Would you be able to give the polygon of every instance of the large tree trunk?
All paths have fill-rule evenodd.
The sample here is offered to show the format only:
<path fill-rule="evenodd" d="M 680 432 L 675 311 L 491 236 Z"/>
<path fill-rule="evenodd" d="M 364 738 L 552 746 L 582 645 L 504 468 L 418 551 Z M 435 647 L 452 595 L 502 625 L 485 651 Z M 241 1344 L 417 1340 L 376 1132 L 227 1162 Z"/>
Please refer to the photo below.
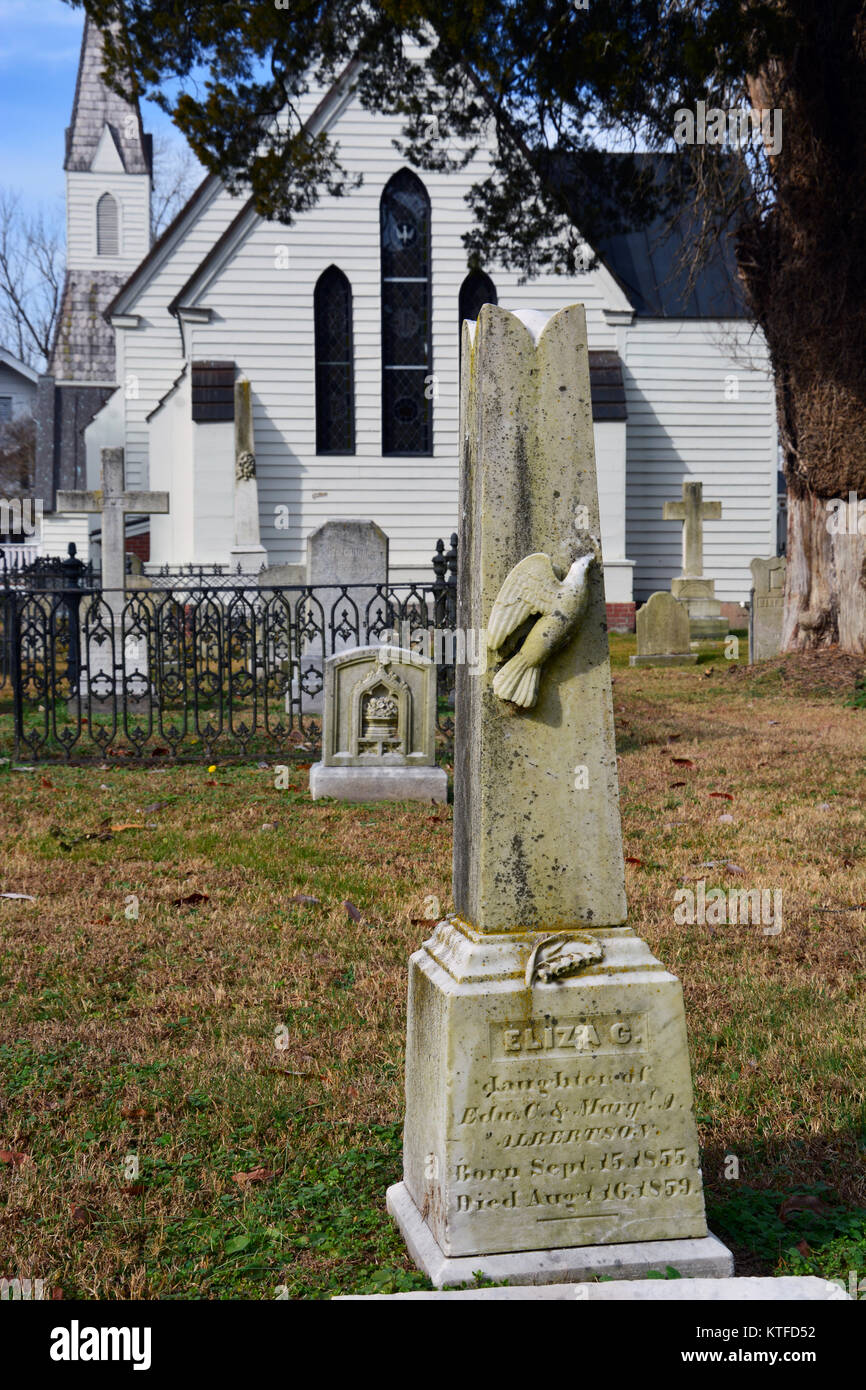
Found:
<path fill-rule="evenodd" d="M 801 496 L 789 491 L 788 504 L 787 576 L 782 649 L 788 651 L 838 644 L 845 651 L 866 654 L 866 535 L 830 530 L 835 520 L 834 511 L 828 511 L 825 500 L 803 490 Z M 856 509 L 849 508 L 846 500 L 844 518 L 853 520 Z"/>
<path fill-rule="evenodd" d="M 857 503 L 866 497 L 866 191 L 866 4 L 863 0 L 777 0 L 787 22 L 797 25 L 799 41 L 747 83 L 754 106 L 783 111 L 783 139 L 767 160 L 775 196 L 741 226 L 737 254 L 753 312 L 766 337 L 776 378 L 778 420 L 788 489 L 788 568 L 782 650 L 798 650 L 835 644 L 852 653 L 866 654 L 866 515 L 858 523 Z"/>

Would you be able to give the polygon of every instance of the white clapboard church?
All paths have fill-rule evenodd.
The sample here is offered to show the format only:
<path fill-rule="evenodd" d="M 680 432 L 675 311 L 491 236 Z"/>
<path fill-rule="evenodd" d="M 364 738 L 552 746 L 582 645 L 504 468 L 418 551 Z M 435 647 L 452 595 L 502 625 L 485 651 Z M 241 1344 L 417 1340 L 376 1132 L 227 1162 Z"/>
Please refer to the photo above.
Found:
<path fill-rule="evenodd" d="M 751 557 L 775 553 L 777 450 L 773 389 L 764 342 L 744 314 L 729 262 L 721 253 L 690 290 L 675 265 L 676 237 L 651 230 L 611 239 L 593 268 L 570 278 L 546 274 L 522 285 L 517 274 L 494 264 L 470 273 L 461 237 L 471 222 L 465 194 L 489 167 L 483 151 L 458 173 L 431 173 L 412 168 L 395 148 L 401 122 L 360 108 L 351 65 L 330 90 L 309 94 L 304 113 L 310 132 L 327 131 L 339 142 L 341 161 L 362 184 L 341 198 L 326 195 L 289 228 L 266 221 L 215 176 L 206 177 L 166 232 L 143 253 L 141 191 L 149 188 L 149 154 L 143 143 L 125 147 L 116 122 L 143 142 L 134 102 L 90 138 L 91 163 L 69 172 L 69 265 L 124 274 L 104 305 L 99 334 L 113 333 L 112 390 L 83 431 L 88 487 L 99 486 L 99 448 L 109 442 L 125 449 L 127 487 L 168 490 L 171 512 L 137 524 L 149 533 L 149 565 L 228 564 L 234 538 L 234 382 L 243 375 L 250 382 L 261 542 L 274 577 L 299 578 L 308 535 L 329 518 L 372 518 L 389 537 L 392 578 L 428 577 L 435 540 L 457 528 L 459 323 L 486 302 L 549 312 L 579 300 L 587 310 L 608 606 L 615 625 L 627 625 L 635 604 L 681 571 L 681 526 L 662 519 L 663 502 L 680 498 L 684 478 L 701 479 L 704 498 L 722 501 L 722 519 L 705 525 L 705 569 L 722 601 L 748 598 Z M 76 102 L 98 107 L 100 37 L 87 20 Z M 67 537 L 87 519 L 51 517 L 45 536 Z"/>

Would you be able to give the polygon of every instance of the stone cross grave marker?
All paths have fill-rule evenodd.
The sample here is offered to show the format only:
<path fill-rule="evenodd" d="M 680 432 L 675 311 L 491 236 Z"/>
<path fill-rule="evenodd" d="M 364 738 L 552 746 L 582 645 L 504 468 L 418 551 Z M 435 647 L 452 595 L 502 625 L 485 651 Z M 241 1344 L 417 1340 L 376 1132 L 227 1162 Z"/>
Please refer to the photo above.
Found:
<path fill-rule="evenodd" d="M 57 495 L 57 510 L 61 512 L 82 513 L 102 513 L 102 589 L 104 601 L 113 608 L 122 606 L 125 586 L 125 513 L 160 514 L 169 512 L 169 494 L 165 492 L 124 490 L 124 452 L 122 448 L 104 448 L 101 453 L 102 467 L 102 488 L 97 491 L 60 490 Z"/>
<path fill-rule="evenodd" d="M 126 693 L 138 699 L 147 697 L 149 686 L 145 645 L 140 632 L 135 631 L 133 642 L 124 643 L 122 675 L 116 682 L 117 664 L 114 653 L 119 640 L 123 643 L 122 622 L 125 593 L 125 513 L 168 513 L 169 493 L 160 491 L 124 490 L 124 452 L 122 448 L 104 448 L 101 454 L 103 487 L 95 491 L 71 490 L 57 491 L 58 512 L 101 514 L 102 587 L 101 598 L 110 615 L 109 630 L 82 644 L 90 680 L 89 696 L 94 704 L 111 703 L 119 692 L 121 680 L 126 679 Z M 91 604 L 86 602 L 82 607 L 82 617 L 86 616 Z M 87 677 L 82 671 L 82 684 Z"/>
<path fill-rule="evenodd" d="M 720 501 L 704 501 L 702 495 L 702 481 L 686 479 L 682 485 L 682 501 L 668 501 L 663 504 L 663 520 L 682 520 L 682 576 L 672 580 L 670 591 L 687 605 L 691 626 L 691 639 L 723 639 L 727 632 L 727 622 L 721 615 L 721 605 L 715 597 L 714 580 L 703 576 L 703 520 L 717 520 L 722 518 L 722 505 Z"/>
<path fill-rule="evenodd" d="M 667 501 L 663 505 L 663 519 L 683 521 L 682 542 L 682 565 L 684 577 L 699 577 L 703 575 L 703 521 L 722 519 L 722 505 L 720 501 L 704 501 L 702 497 L 702 481 L 685 479 L 682 485 L 682 501 Z"/>
<path fill-rule="evenodd" d="M 750 606 L 749 635 L 749 661 L 754 662 L 778 656 L 781 650 L 786 574 L 786 558 L 781 556 L 765 558 L 754 558 L 750 565 L 753 577 L 753 587 Z"/>
<path fill-rule="evenodd" d="M 471 1280 L 475 1272 L 521 1284 L 587 1278 L 610 1267 L 613 1246 L 623 1272 L 676 1267 L 681 1273 L 730 1274 L 731 1255 L 707 1232 L 680 985 L 625 922 L 627 916 L 584 307 L 575 304 L 548 318 L 486 305 L 475 326 L 464 325 L 461 389 L 461 513 L 458 627 L 484 634 L 488 662 L 457 666 L 453 909 L 410 960 L 403 1182 L 389 1189 L 387 1201 L 415 1261 L 439 1287 Z"/>

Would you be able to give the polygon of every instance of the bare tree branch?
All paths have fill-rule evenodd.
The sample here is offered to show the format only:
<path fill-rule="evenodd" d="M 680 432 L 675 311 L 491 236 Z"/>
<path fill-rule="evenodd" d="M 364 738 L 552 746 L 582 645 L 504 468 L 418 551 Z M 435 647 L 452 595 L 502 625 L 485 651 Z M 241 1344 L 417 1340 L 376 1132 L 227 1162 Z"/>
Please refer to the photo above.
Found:
<path fill-rule="evenodd" d="M 23 208 L 19 194 L 0 188 L 0 338 L 19 359 L 36 368 L 44 368 L 49 355 L 60 305 L 64 273 L 64 255 L 59 216 L 41 207 L 30 213 Z"/>

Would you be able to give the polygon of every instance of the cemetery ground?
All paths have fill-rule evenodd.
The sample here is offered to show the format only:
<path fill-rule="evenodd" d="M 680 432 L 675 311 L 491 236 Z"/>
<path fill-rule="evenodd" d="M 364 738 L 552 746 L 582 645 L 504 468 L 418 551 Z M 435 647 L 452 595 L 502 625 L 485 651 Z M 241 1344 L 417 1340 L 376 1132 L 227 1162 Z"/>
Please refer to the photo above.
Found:
<path fill-rule="evenodd" d="M 316 750 L 296 748 L 287 790 L 275 789 L 274 765 L 172 766 L 114 758 L 78 766 L 38 763 L 30 773 L 0 767 L 3 854 L 0 892 L 32 896 L 0 900 L 0 1276 L 41 1278 L 64 1298 L 303 1298 L 424 1287 L 384 1209 L 385 1188 L 399 1179 L 407 958 L 427 933 L 430 913 L 450 907 L 451 807 L 310 801 L 307 768 Z M 630 921 L 683 983 L 710 1228 L 734 1249 L 738 1273 L 866 1274 L 866 713 L 856 660 L 835 656 L 785 658 L 754 668 L 731 665 L 718 649 L 693 668 L 628 669 L 634 639 L 613 637 L 614 692 Z M 674 893 L 701 880 L 710 888 L 782 889 L 782 931 L 766 936 L 760 926 L 676 924 Z M 0 730 L 8 754 L 8 717 Z"/>

